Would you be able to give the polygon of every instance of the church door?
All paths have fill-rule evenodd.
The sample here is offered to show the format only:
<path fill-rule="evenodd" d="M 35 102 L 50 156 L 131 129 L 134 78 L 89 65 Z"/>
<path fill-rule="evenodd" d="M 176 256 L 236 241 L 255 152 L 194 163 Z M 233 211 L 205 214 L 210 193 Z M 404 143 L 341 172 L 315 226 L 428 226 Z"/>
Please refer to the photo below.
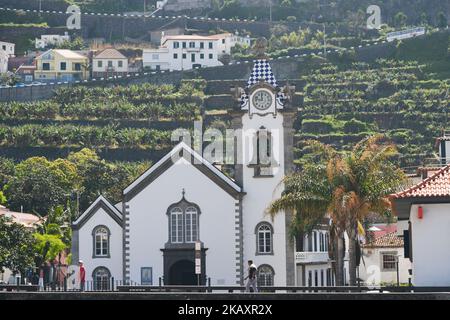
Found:
<path fill-rule="evenodd" d="M 197 276 L 195 273 L 195 267 L 194 262 L 187 260 L 180 260 L 172 265 L 170 269 L 170 276 L 169 285 L 197 285 Z"/>

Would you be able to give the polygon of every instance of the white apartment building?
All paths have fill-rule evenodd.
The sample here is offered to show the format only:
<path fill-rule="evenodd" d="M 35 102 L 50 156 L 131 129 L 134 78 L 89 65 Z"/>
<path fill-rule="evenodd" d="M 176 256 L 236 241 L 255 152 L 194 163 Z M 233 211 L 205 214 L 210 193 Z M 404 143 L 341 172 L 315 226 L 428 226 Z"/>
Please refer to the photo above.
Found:
<path fill-rule="evenodd" d="M 208 36 L 194 35 L 171 35 L 162 37 L 160 47 L 155 49 L 143 49 L 143 67 L 158 70 L 186 70 L 196 68 L 217 66 L 224 65 L 219 60 L 222 54 L 230 54 L 232 47 L 238 43 L 244 44 L 250 44 L 250 38 L 243 37 L 229 33 Z"/>
<path fill-rule="evenodd" d="M 0 74 L 5 73 L 8 71 L 8 66 L 9 56 L 2 50 L 0 50 Z"/>
<path fill-rule="evenodd" d="M 41 37 L 35 39 L 35 45 L 36 49 L 42 49 L 46 48 L 51 45 L 52 46 L 56 46 L 61 44 L 65 42 L 66 41 L 70 41 L 71 39 L 67 32 L 66 31 L 64 35 L 54 35 L 56 34 L 50 35 L 41 35 Z"/>
<path fill-rule="evenodd" d="M 1 41 L 0 42 L 0 73 L 6 73 L 8 70 L 8 62 L 10 57 L 14 57 L 15 55 L 15 44 L 7 42 Z"/>
<path fill-rule="evenodd" d="M 129 72 L 128 63 L 128 58 L 121 53 L 117 50 L 112 48 L 108 48 L 103 50 L 97 54 L 93 57 L 92 70 L 92 77 L 105 77 L 114 76 L 125 75 Z"/>
<path fill-rule="evenodd" d="M 15 57 L 15 45 L 16 44 L 7 42 L 1 41 L 0 42 L 0 50 L 5 52 L 9 57 Z"/>

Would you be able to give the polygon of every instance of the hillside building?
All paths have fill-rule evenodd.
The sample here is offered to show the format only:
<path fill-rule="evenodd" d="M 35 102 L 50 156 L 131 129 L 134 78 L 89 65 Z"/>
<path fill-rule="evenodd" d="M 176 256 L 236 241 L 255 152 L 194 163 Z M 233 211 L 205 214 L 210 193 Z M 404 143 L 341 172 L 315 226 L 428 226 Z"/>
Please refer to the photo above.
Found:
<path fill-rule="evenodd" d="M 79 53 L 70 50 L 62 49 L 51 49 L 34 58 L 36 67 L 35 74 L 35 80 L 40 81 L 74 81 L 87 79 L 89 74 L 89 59 L 85 56 Z"/>
<path fill-rule="evenodd" d="M 92 63 L 92 76 L 96 78 L 101 77 L 105 78 L 113 76 L 123 76 L 129 73 L 128 58 L 117 50 L 112 48 L 108 48 L 101 51 L 93 56 Z"/>
<path fill-rule="evenodd" d="M 169 35 L 161 37 L 161 44 L 159 48 L 153 49 L 143 49 L 143 67 L 158 70 L 186 70 L 204 67 L 211 67 L 223 65 L 220 60 L 222 56 L 231 54 L 231 48 L 237 44 L 249 45 L 252 40 L 248 37 L 243 37 L 229 33 L 207 36 L 197 35 Z"/>

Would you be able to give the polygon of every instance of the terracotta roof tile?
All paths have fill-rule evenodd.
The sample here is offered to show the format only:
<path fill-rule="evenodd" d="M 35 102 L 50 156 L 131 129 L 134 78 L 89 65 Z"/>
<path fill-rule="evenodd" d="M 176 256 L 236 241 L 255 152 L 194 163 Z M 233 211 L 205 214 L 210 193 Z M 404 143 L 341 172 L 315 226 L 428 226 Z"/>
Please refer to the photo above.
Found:
<path fill-rule="evenodd" d="M 441 197 L 450 196 L 450 165 L 448 165 L 438 171 L 431 176 L 425 179 L 419 183 L 407 189 L 402 191 L 395 194 L 390 195 L 391 199 L 411 198 L 422 197 Z"/>
<path fill-rule="evenodd" d="M 97 59 L 126 59 L 126 58 L 122 53 L 115 49 L 111 48 L 106 48 L 108 49 L 105 49 L 99 53 L 93 58 Z"/>
<path fill-rule="evenodd" d="M 403 247 L 404 243 L 402 238 L 398 237 L 396 232 L 390 232 L 392 233 L 388 233 L 383 236 L 377 238 L 371 242 L 364 245 L 363 247 Z"/>

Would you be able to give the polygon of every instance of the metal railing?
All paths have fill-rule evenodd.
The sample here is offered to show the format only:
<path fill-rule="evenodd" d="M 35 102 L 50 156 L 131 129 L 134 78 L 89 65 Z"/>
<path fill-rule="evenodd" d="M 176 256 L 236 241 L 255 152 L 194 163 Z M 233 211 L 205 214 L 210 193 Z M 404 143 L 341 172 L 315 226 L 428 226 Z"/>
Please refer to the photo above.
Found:
<path fill-rule="evenodd" d="M 195 286 L 173 285 L 160 286 L 140 285 L 136 283 L 124 285 L 118 285 L 122 281 L 117 281 L 113 283 L 100 283 L 93 281 L 85 282 L 85 287 L 83 292 L 95 292 L 114 293 L 121 292 L 138 293 L 136 292 L 147 293 L 245 293 L 245 286 Z M 316 287 L 308 286 L 267 286 L 258 288 L 258 293 L 264 294 L 265 293 L 396 293 L 439 292 L 450 292 L 450 287 L 425 287 L 403 286 L 384 286 L 380 287 L 362 286 L 320 286 Z M 61 287 L 55 287 L 49 286 L 43 289 L 36 285 L 4 285 L 0 284 L 0 291 L 17 292 L 81 292 L 81 289 L 72 289 Z"/>

